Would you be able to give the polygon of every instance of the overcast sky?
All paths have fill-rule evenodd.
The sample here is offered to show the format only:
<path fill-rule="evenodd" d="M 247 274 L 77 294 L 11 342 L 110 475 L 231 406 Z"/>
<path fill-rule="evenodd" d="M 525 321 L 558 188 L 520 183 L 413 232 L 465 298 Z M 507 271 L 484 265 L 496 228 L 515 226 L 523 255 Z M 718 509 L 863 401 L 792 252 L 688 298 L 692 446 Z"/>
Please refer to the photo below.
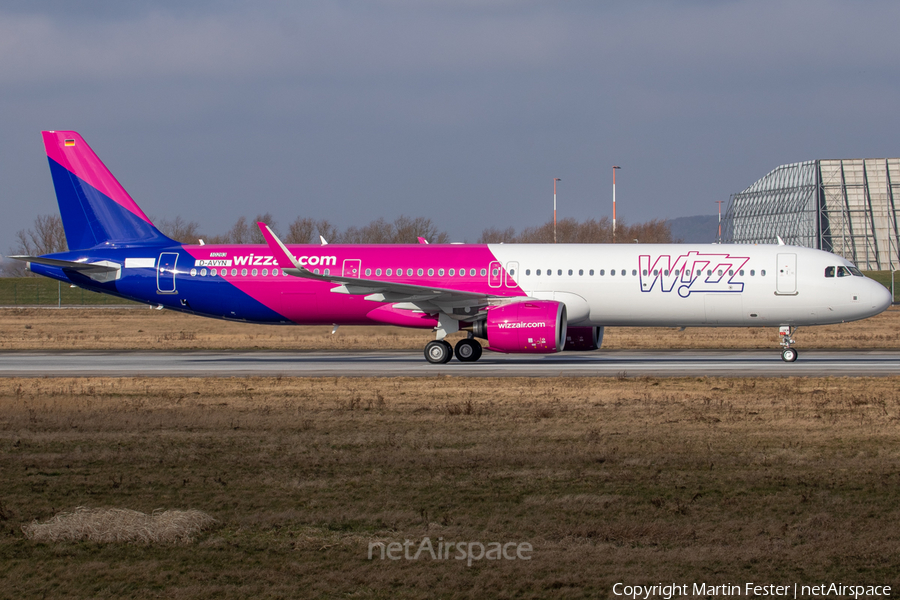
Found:
<path fill-rule="evenodd" d="M 898 156 L 896 115 L 900 106 L 900 3 L 893 1 L 726 1 L 530 2 L 525 0 L 207 1 L 4 1 L 0 3 L 0 200 L 0 253 L 11 247 L 16 230 L 30 227 L 37 215 L 58 212 L 40 134 L 43 129 L 77 129 L 150 217 L 196 219 L 207 233 L 225 232 L 239 216 L 270 211 L 282 226 L 299 216 L 329 219 L 341 227 L 402 215 L 430 217 L 455 239 L 474 241 L 486 226 L 525 228 L 551 217 L 553 178 L 559 176 L 559 216 L 583 218 L 611 215 L 612 165 L 622 166 L 617 176 L 618 217 L 630 221 L 716 213 L 716 205 L 781 164 L 817 158 Z"/>

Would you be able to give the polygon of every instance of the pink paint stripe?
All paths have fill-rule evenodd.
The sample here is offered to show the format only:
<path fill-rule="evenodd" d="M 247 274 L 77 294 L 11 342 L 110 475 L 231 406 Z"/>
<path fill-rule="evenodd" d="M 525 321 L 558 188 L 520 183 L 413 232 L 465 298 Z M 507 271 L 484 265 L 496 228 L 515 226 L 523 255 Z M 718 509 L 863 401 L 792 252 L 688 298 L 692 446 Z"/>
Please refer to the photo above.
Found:
<path fill-rule="evenodd" d="M 47 156 L 61 165 L 73 174 L 149 224 L 153 225 L 150 220 L 78 133 L 73 131 L 42 131 Z"/>

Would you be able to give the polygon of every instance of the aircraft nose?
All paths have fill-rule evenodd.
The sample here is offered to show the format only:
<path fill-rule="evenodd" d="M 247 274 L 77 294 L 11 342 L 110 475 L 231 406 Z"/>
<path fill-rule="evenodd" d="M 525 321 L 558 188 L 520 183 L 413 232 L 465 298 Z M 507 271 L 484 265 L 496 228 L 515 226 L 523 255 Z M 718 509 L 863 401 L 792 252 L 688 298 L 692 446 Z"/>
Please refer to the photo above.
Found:
<path fill-rule="evenodd" d="M 870 281 L 872 289 L 871 295 L 873 308 L 879 313 L 887 309 L 893 302 L 891 291 L 879 283 L 874 281 Z"/>

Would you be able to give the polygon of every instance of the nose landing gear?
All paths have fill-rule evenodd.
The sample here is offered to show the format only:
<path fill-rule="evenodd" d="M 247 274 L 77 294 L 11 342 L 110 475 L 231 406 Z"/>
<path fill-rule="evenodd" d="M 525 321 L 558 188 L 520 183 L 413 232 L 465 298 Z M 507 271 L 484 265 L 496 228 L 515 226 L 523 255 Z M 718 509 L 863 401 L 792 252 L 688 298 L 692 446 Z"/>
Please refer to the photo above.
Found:
<path fill-rule="evenodd" d="M 782 338 L 780 343 L 783 348 L 781 355 L 784 362 L 795 362 L 798 356 L 798 351 L 791 346 L 795 343 L 792 336 L 796 329 L 795 327 L 787 326 L 781 326 L 779 329 L 779 336 Z"/>

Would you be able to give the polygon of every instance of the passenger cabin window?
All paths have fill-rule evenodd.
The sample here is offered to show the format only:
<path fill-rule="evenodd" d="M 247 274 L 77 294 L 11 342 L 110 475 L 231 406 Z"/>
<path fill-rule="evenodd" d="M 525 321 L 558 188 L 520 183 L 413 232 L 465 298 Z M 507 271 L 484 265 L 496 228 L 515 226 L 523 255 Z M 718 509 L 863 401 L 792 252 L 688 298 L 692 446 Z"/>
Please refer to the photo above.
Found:
<path fill-rule="evenodd" d="M 539 276 L 541 275 L 541 269 L 537 269 L 536 271 L 536 275 Z"/>

